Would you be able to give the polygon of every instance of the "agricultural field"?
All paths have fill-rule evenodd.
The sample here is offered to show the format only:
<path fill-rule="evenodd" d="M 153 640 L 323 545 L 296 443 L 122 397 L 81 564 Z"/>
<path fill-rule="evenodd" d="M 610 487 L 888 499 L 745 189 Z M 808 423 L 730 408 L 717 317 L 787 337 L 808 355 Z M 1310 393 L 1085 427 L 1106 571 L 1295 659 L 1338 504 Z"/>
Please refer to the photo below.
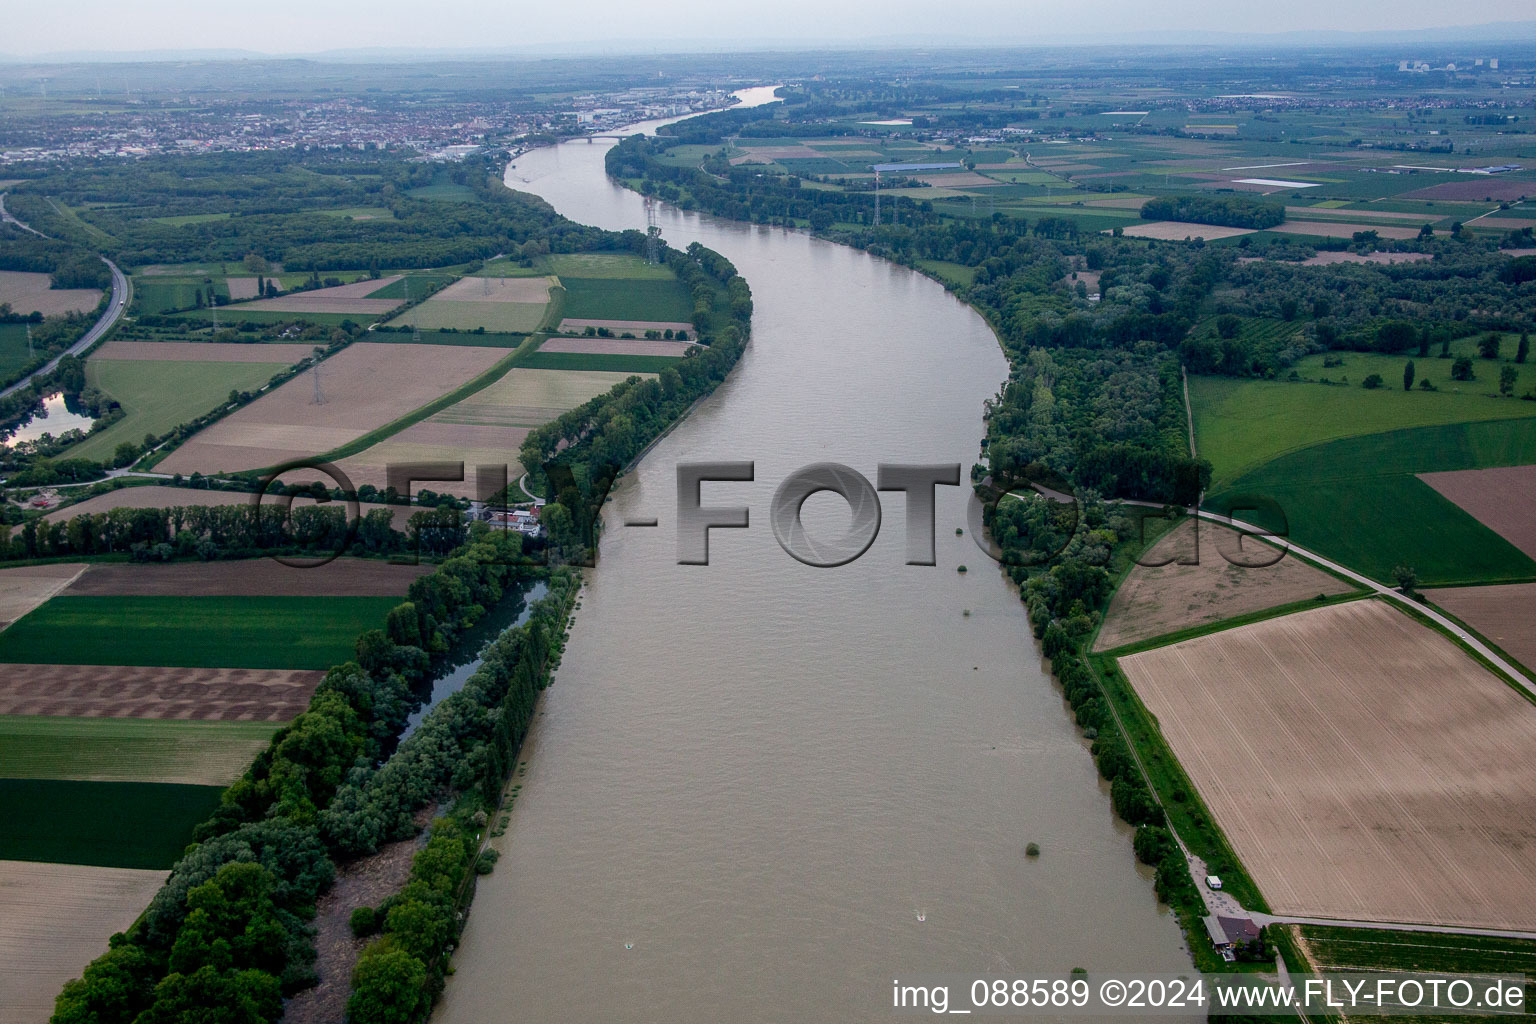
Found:
<path fill-rule="evenodd" d="M 295 567 L 268 558 L 157 564 L 94 563 L 68 583 L 64 593 L 73 596 L 145 596 L 166 595 L 205 596 L 373 596 L 385 594 L 404 595 L 413 580 L 431 571 L 431 565 L 399 564 L 371 559 L 341 557 L 315 567 Z"/>
<path fill-rule="evenodd" d="M 1297 926 L 1307 957 L 1325 971 L 1335 971 L 1524 974 L 1529 978 L 1536 977 L 1536 940 L 1474 935 L 1378 930 L 1312 925 Z"/>
<path fill-rule="evenodd" d="M 625 376 L 636 374 L 645 375 L 657 374 L 674 364 L 675 357 L 670 355 L 612 354 L 548 350 L 543 348 L 521 361 L 520 366 L 527 369 L 604 372 L 619 373 Z"/>
<path fill-rule="evenodd" d="M 198 668 L 126 666 L 7 664 L 0 685 L 0 715 L 59 716 L 69 719 L 148 719 L 216 722 L 272 723 L 289 721 L 304 711 L 324 673 L 319 670 Z"/>
<path fill-rule="evenodd" d="M 95 309 L 103 296 L 99 289 L 52 289 L 50 274 L 12 271 L 0 271 L 0 304 L 9 304 L 15 313 L 24 315 L 39 312 L 48 317 L 70 312 L 86 313 Z"/>
<path fill-rule="evenodd" d="M 1462 621 L 1527 669 L 1536 672 L 1536 584 L 1513 584 L 1458 588 L 1437 588 L 1427 593 L 1431 602 Z"/>
<path fill-rule="evenodd" d="M 314 346 L 303 344 L 268 343 L 256 344 L 191 341 L 152 341 L 112 340 L 93 350 L 91 358 L 105 361 L 126 360 L 142 361 L 255 363 L 289 365 L 314 354 Z"/>
<path fill-rule="evenodd" d="M 279 723 L 267 721 L 187 721 L 110 717 L 73 717 L 0 715 L 0 778 L 165 783 L 200 786 L 227 786 L 236 780 L 269 742 Z"/>
<path fill-rule="evenodd" d="M 656 321 L 566 317 L 561 320 L 557 328 L 561 333 L 575 334 L 583 332 L 589 327 L 604 329 L 622 338 L 625 333 L 637 340 L 643 339 L 646 332 L 652 330 L 663 333 L 670 331 L 675 335 L 682 331 L 687 338 L 694 336 L 694 327 L 690 321 Z"/>
<path fill-rule="evenodd" d="M 352 658 L 357 634 L 382 622 L 398 597 L 308 597 L 57 596 L 0 632 L 0 663 L 33 664 L 323 670 Z"/>
<path fill-rule="evenodd" d="M 291 364 L 283 361 L 239 362 L 227 358 L 204 361 L 178 361 L 137 358 L 102 358 L 104 354 L 91 356 L 86 363 L 86 381 L 118 402 L 126 413 L 121 419 L 69 449 L 68 457 L 110 462 L 119 443 L 141 444 L 147 434 L 161 435 L 226 403 L 231 391 L 255 391 Z M 252 350 L 252 354 L 264 355 L 271 346 L 229 346 Z"/>
<path fill-rule="evenodd" d="M 508 480 L 514 483 L 523 473 L 517 454 L 528 431 L 604 392 L 633 374 L 620 372 L 535 369 L 520 365 L 479 391 L 340 463 L 341 468 L 356 484 L 371 483 L 381 488 L 385 485 L 386 467 L 392 463 L 431 461 L 464 462 L 465 481 L 423 482 L 415 486 L 464 497 L 477 497 L 473 467 L 481 465 L 507 466 Z"/>
<path fill-rule="evenodd" d="M 676 279 L 671 270 L 663 265 L 650 263 L 640 256 L 630 253 L 558 253 L 545 257 L 549 271 L 557 276 L 587 279 L 622 279 L 668 281 Z"/>
<path fill-rule="evenodd" d="M 1532 558 L 1536 556 L 1536 465 L 1520 465 L 1495 468 L 1426 473 L 1420 477 L 1424 482 Z"/>
<path fill-rule="evenodd" d="M 223 787 L 164 783 L 0 778 L 0 819 L 8 824 L 0 834 L 0 862 L 14 860 L 144 869 L 168 869 L 181 855 L 195 827 L 217 807 Z"/>
<path fill-rule="evenodd" d="M 462 278 L 437 292 L 425 301 L 409 309 L 390 322 L 391 326 L 413 326 L 425 330 L 474 330 L 478 328 L 499 332 L 528 333 L 540 328 L 549 302 L 550 279 L 537 277 L 486 277 Z"/>
<path fill-rule="evenodd" d="M 1123 670 L 1272 909 L 1276 914 L 1536 931 L 1536 876 L 1515 852 L 1536 843 L 1536 779 L 1522 767 L 1536 754 L 1536 707 L 1446 638 L 1379 600 L 1344 603 L 1271 619 L 1121 658 Z"/>
<path fill-rule="evenodd" d="M 1161 240 L 1179 240 L 1201 238 L 1209 240 L 1253 234 L 1256 229 L 1219 226 L 1207 224 L 1170 221 L 1147 221 L 1125 226 L 1123 232 L 1125 236 Z"/>
<path fill-rule="evenodd" d="M 27 336 L 27 324 L 0 324 L 0 379 L 6 378 L 20 370 L 34 357 L 29 351 Z"/>
<path fill-rule="evenodd" d="M 1528 418 L 1442 425 L 1348 437 L 1291 452 L 1237 476 L 1223 474 L 1206 499 L 1206 507 L 1221 512 L 1244 495 L 1264 495 L 1283 508 L 1286 523 L 1263 510 L 1239 513 L 1237 517 L 1276 531 L 1287 529 L 1292 541 L 1380 580 L 1389 580 L 1396 565 L 1411 565 L 1426 584 L 1521 581 L 1536 578 L 1536 561 L 1424 482 L 1419 474 L 1536 463 L 1536 419 Z M 1525 407 L 1527 403 L 1505 401 L 1508 407 Z M 1316 385 L 1273 385 L 1302 389 Z M 1415 394 L 1401 398 L 1435 397 Z"/>
<path fill-rule="evenodd" d="M 0 974 L 0 1002 L 6 1024 L 33 1024 L 47 1020 L 53 1012 L 55 999 L 65 982 L 79 976 L 91 960 L 105 952 L 110 935 L 128 929 L 166 879 L 164 870 L 113 868 L 0 860 L 0 962 L 7 966 Z"/>
<path fill-rule="evenodd" d="M 375 280 L 365 278 L 355 283 L 315 289 L 225 307 L 222 312 L 233 320 L 239 320 L 246 312 L 267 313 L 293 313 L 347 314 L 362 317 L 375 317 L 386 314 L 399 305 L 399 299 L 387 296 L 380 297 L 376 294 L 386 290 L 398 281 L 400 277 L 387 277 Z"/>
<path fill-rule="evenodd" d="M 1536 419 L 1536 404 L 1488 394 L 1486 381 L 1452 385 L 1447 378 L 1448 362 L 1432 358 L 1415 361 L 1418 373 L 1435 381 L 1439 391 L 1402 391 L 1403 365 L 1410 358 L 1340 351 L 1344 366 L 1323 369 L 1321 355 L 1309 356 L 1297 362 L 1297 373 L 1349 380 L 1349 386 L 1308 381 L 1265 381 L 1246 378 L 1191 376 L 1189 380 L 1198 454 L 1214 464 L 1213 488 L 1218 488 L 1277 457 L 1327 441 L 1408 428 L 1508 419 Z M 1375 372 L 1384 377 L 1384 387 L 1372 391 L 1358 386 L 1367 374 Z"/>
<path fill-rule="evenodd" d="M 567 319 L 627 320 L 651 323 L 680 323 L 692 330 L 693 300 L 676 279 L 560 276 L 564 290 L 562 316 Z"/>
<path fill-rule="evenodd" d="M 1282 605 L 1352 591 L 1355 587 L 1290 555 L 1271 563 L 1279 552 L 1225 527 L 1190 519 L 1177 526 L 1144 553 L 1116 592 L 1108 608 L 1094 648 L 1103 651 Z"/>
<path fill-rule="evenodd" d="M 685 355 L 693 343 L 661 340 L 580 337 L 576 338 L 555 337 L 544 341 L 537 350 L 542 353 L 570 353 L 596 355 L 655 356 L 679 358 Z"/>
<path fill-rule="evenodd" d="M 54 563 L 35 566 L 0 569 L 0 630 L 28 613 L 68 587 L 87 567 L 79 563 Z"/>
<path fill-rule="evenodd" d="M 319 364 L 318 374 L 324 402 L 317 404 L 314 399 L 315 382 L 310 374 L 301 375 L 195 435 L 159 463 L 156 469 L 166 473 L 216 472 L 256 469 L 326 453 L 380 428 L 463 386 L 508 356 L 504 349 L 474 347 L 355 343 Z"/>

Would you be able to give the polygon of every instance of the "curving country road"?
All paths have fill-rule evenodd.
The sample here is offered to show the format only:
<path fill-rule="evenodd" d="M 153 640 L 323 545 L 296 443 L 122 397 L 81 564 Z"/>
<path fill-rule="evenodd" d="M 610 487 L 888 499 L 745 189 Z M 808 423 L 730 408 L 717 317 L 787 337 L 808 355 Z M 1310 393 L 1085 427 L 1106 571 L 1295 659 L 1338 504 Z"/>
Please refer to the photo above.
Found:
<path fill-rule="evenodd" d="M 131 283 L 116 264 L 104 256 L 98 256 L 109 267 L 112 278 L 112 294 L 106 309 L 96 323 L 76 342 L 65 351 L 40 368 L 19 381 L 0 391 L 0 398 L 6 397 L 26 387 L 37 377 L 53 372 L 65 355 L 76 356 L 90 348 L 108 332 L 123 315 L 131 299 Z M 4 206 L 4 194 L 0 192 L 0 222 L 13 224 L 40 237 L 48 237 L 5 211 Z"/>

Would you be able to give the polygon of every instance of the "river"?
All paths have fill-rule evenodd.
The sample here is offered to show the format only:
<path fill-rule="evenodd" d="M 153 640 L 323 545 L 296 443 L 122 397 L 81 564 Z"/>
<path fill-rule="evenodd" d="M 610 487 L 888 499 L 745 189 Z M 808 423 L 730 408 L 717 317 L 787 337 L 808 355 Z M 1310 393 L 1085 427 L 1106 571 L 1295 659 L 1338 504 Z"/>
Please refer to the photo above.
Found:
<path fill-rule="evenodd" d="M 729 222 L 659 206 L 664 238 L 678 247 L 696 239 L 730 258 L 754 289 L 753 341 L 734 374 L 615 488 L 598 568 L 590 570 L 562 665 L 524 748 L 520 792 L 495 872 L 482 880 L 437 1020 L 447 1023 L 852 1021 L 887 1015 L 892 979 L 924 972 L 1174 971 L 1190 969 L 1176 921 L 1158 903 L 1061 696 L 1048 676 L 1017 595 L 966 535 L 966 487 L 938 487 L 937 567 L 905 566 L 905 499 L 887 492 L 880 536 L 860 560 L 833 570 L 806 567 L 780 549 L 767 520 L 772 492 L 791 471 L 819 460 L 846 463 L 874 481 L 878 462 L 960 462 L 968 474 L 982 435 L 982 403 L 1005 381 L 1008 365 L 984 320 L 922 275 L 802 233 Z M 610 143 L 578 141 L 521 155 L 507 173 L 509 186 L 541 195 L 571 219 L 612 229 L 646 227 L 643 199 L 607 181 L 602 160 Z M 675 465 L 685 460 L 755 460 L 756 482 L 705 484 L 704 504 L 749 506 L 751 528 L 711 532 L 708 566 L 677 565 Z M 839 499 L 819 494 L 805 504 L 811 532 L 846 527 L 850 516 Z M 623 527 L 628 517 L 657 517 L 656 529 Z"/>

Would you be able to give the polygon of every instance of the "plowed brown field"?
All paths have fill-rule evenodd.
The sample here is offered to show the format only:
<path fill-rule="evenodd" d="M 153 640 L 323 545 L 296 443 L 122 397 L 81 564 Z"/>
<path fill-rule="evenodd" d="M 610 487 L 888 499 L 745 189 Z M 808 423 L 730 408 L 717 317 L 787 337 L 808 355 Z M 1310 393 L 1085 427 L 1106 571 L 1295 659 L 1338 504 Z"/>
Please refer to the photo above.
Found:
<path fill-rule="evenodd" d="M 1276 914 L 1536 931 L 1536 733 L 1536 708 L 1441 635 L 1374 599 L 1302 612 L 1123 658 L 1121 666 Z"/>
<path fill-rule="evenodd" d="M 153 718 L 218 721 L 289 721 L 304 711 L 324 673 L 319 671 L 126 667 L 9 664 L 0 680 L 0 714 L 88 717 Z"/>

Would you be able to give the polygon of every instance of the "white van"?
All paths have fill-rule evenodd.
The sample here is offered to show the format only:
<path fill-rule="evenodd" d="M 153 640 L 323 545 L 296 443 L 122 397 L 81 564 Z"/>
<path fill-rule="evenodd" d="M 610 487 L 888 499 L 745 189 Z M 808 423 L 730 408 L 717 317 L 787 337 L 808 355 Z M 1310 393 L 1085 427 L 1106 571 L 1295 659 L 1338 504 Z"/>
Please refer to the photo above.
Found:
<path fill-rule="evenodd" d="M 1209 889 L 1216 891 L 1220 891 L 1223 887 L 1221 879 L 1215 875 L 1207 875 L 1205 881 Z"/>

